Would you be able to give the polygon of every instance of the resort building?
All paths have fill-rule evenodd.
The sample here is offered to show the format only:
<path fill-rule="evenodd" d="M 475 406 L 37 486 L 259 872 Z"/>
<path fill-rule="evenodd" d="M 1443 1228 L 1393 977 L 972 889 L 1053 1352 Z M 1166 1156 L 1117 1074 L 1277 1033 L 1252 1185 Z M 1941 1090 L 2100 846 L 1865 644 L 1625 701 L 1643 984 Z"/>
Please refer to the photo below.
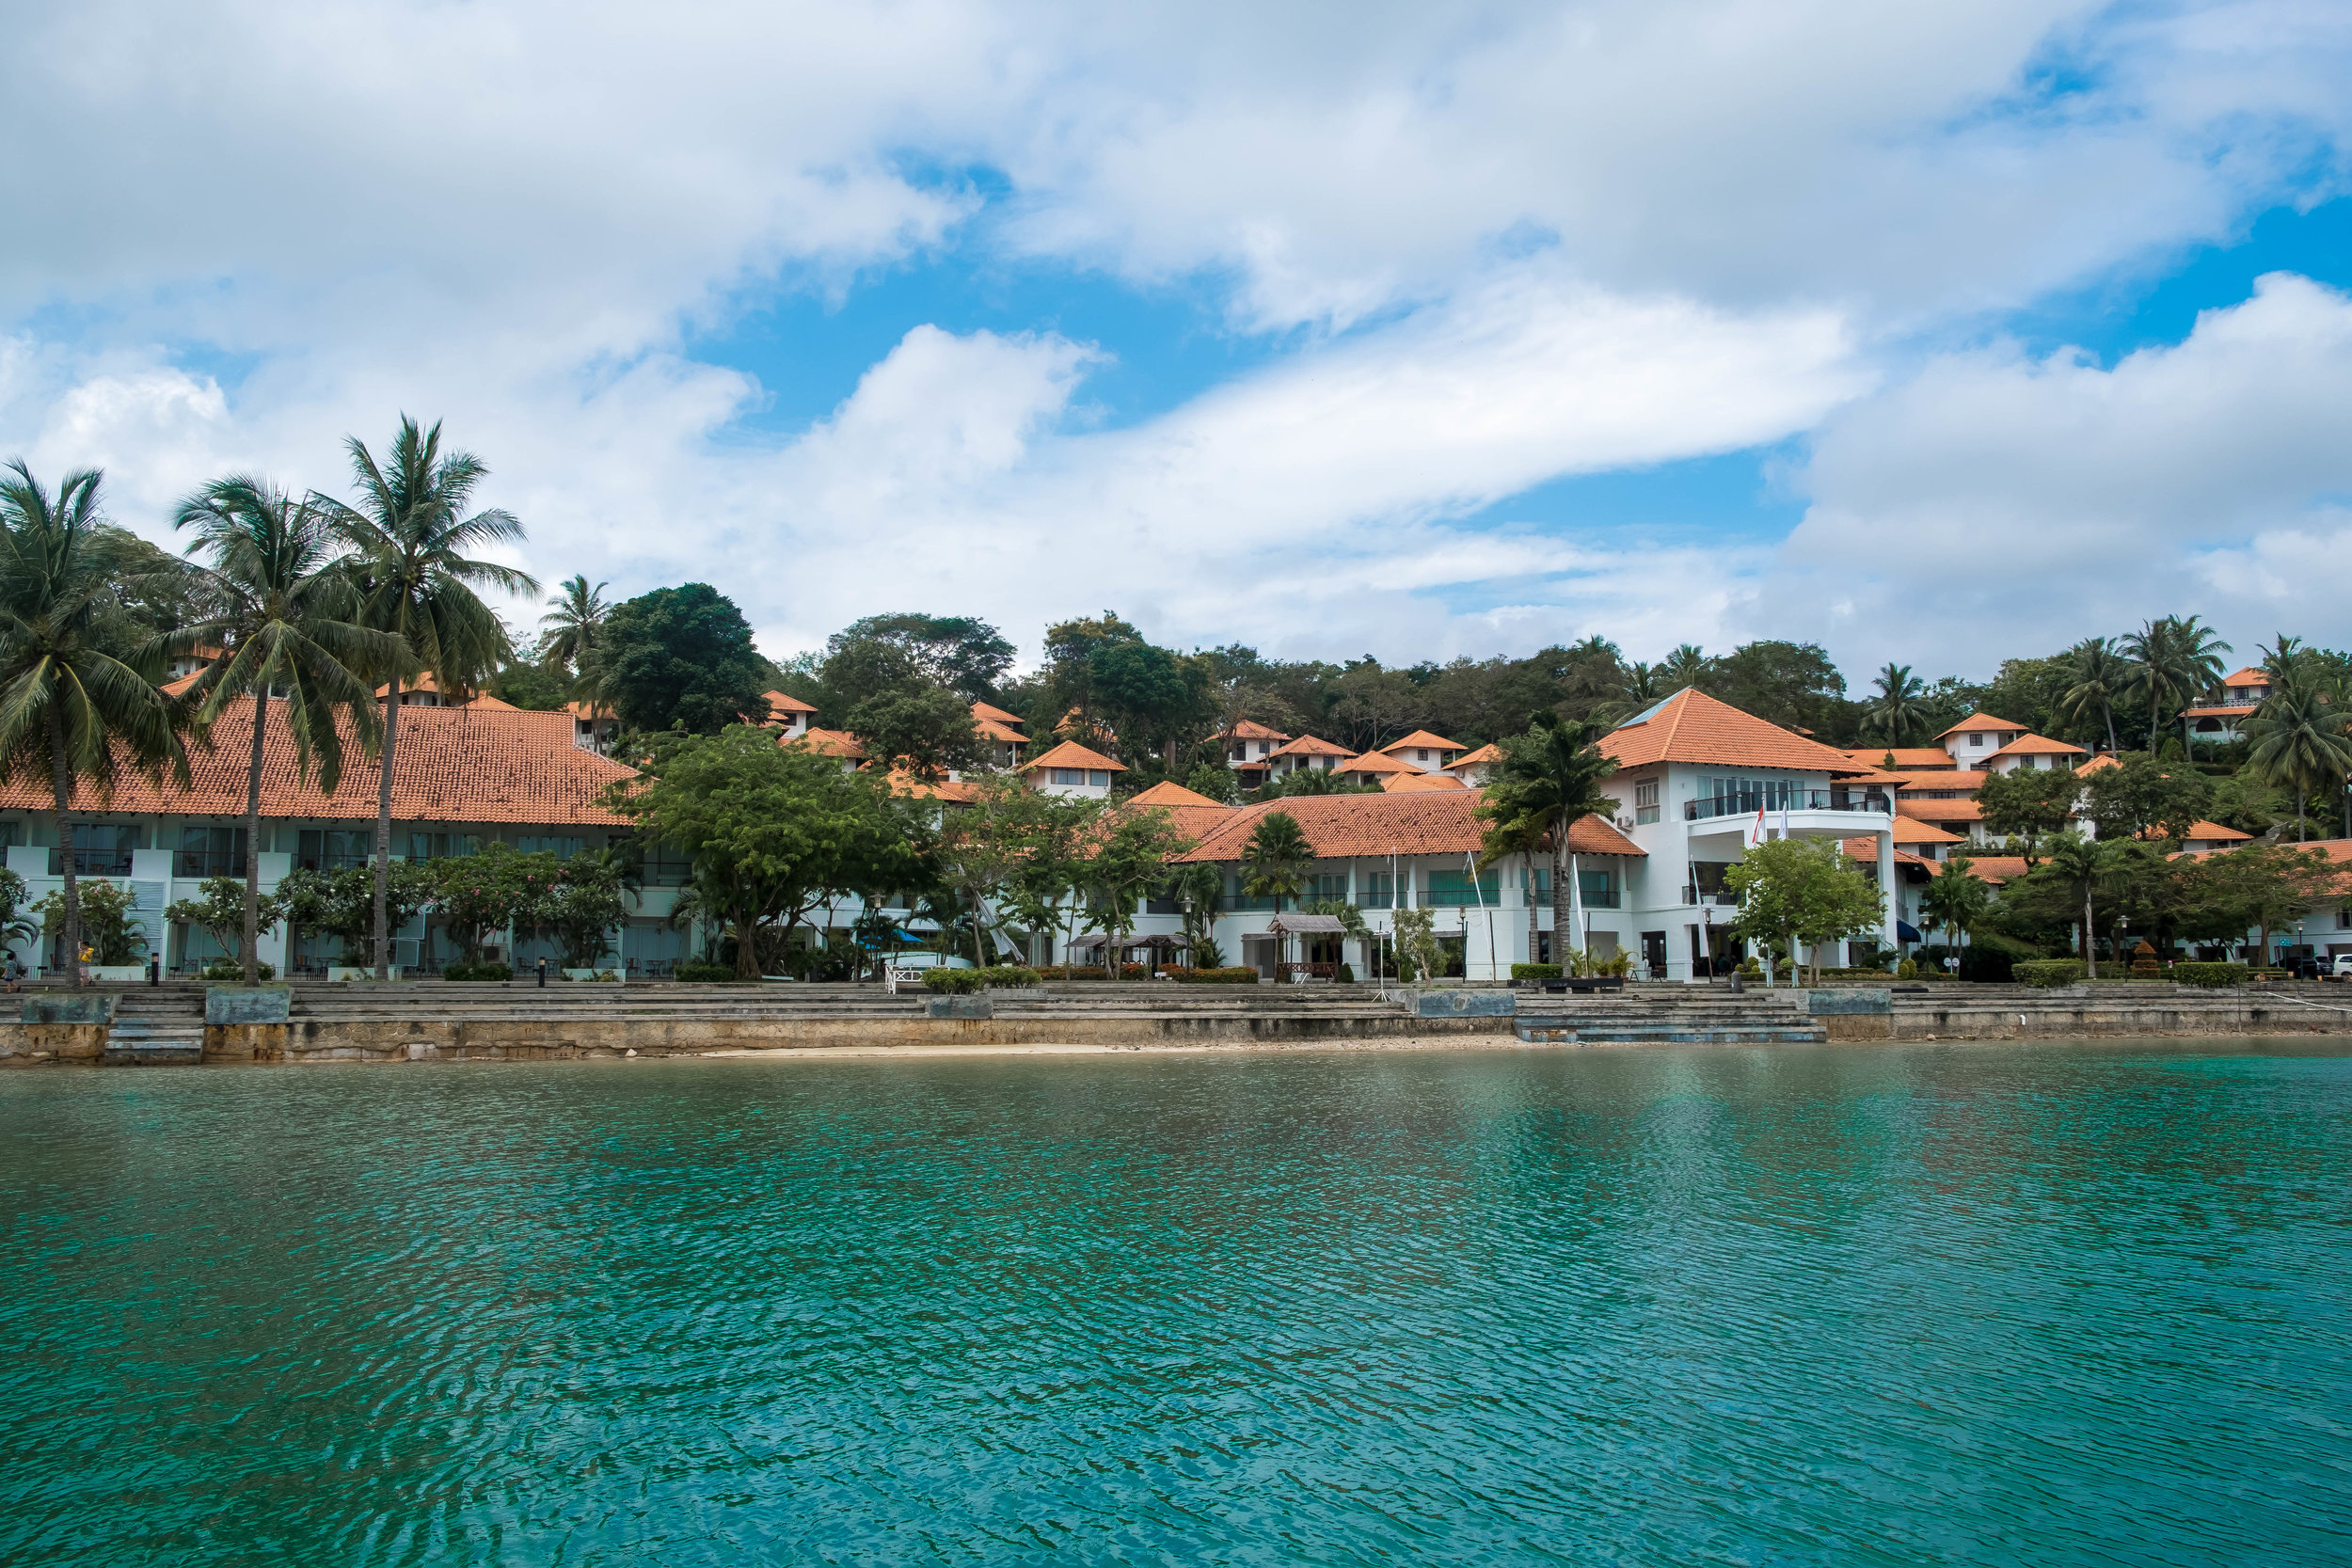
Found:
<path fill-rule="evenodd" d="M 1127 770 L 1120 763 L 1074 741 L 1065 740 L 1014 770 L 1033 788 L 1055 795 L 1108 800 L 1115 774 Z"/>
<path fill-rule="evenodd" d="M 769 711 L 765 722 L 769 725 L 780 729 L 785 738 L 797 738 L 809 733 L 817 711 L 814 705 L 782 691 L 772 690 L 765 693 Z"/>
<path fill-rule="evenodd" d="M 1486 744 L 1462 755 L 1444 768 L 1444 772 L 1472 788 L 1484 787 L 1501 760 L 1501 752 L 1492 744 Z"/>
<path fill-rule="evenodd" d="M 1947 754 L 1953 767 L 1965 769 L 1980 769 L 1994 752 L 2027 735 L 2026 726 L 1981 713 L 1973 714 L 1933 738 Z"/>
<path fill-rule="evenodd" d="M 1417 730 L 1393 742 L 1375 749 L 1381 753 L 1422 771 L 1440 771 L 1454 763 L 1469 749 L 1424 730 Z"/>
<path fill-rule="evenodd" d="M 2185 708 L 2180 716 L 2188 721 L 2194 737 L 2221 743 L 2242 739 L 2244 723 L 2271 694 L 2271 683 L 2265 672 L 2256 667 L 2245 667 L 2224 678 L 2219 703 Z"/>
<path fill-rule="evenodd" d="M 1278 780 L 1301 771 L 1328 772 L 1351 756 L 1349 750 L 1312 736 L 1303 736 L 1280 745 L 1264 758 L 1269 780 Z"/>

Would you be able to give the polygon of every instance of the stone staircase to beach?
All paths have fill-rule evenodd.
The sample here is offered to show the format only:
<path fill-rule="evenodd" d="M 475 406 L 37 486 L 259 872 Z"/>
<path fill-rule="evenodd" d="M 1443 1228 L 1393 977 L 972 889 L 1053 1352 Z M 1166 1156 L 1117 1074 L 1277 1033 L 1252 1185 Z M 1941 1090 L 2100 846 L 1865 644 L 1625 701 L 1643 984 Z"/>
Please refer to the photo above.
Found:
<path fill-rule="evenodd" d="M 117 1065 L 197 1065 L 202 1062 L 205 1026 L 203 990 L 200 986 L 171 985 L 126 990 L 117 997 L 115 1017 L 103 1051 L 103 1060 Z"/>
<path fill-rule="evenodd" d="M 1803 992 L 1751 991 L 1738 995 L 1724 988 L 1641 987 L 1613 996 L 1520 991 L 1514 1031 L 1525 1042 L 1567 1044 L 1630 1043 L 1745 1044 L 1824 1042 L 1828 1037 L 1822 1022 L 1807 1015 Z"/>

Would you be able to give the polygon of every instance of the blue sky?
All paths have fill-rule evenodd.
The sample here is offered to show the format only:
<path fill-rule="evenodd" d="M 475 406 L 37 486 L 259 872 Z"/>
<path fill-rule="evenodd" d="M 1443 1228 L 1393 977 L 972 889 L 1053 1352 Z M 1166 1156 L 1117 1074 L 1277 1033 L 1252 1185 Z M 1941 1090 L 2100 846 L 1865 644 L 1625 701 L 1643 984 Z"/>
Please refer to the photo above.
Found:
<path fill-rule="evenodd" d="M 441 5 L 145 8 L 102 0 L 23 23 L 6 180 L 19 208 L 56 218 L 0 262 L 0 445 L 48 471 L 103 464 L 118 516 L 160 537 L 173 497 L 231 467 L 335 490 L 347 435 L 381 442 L 402 410 L 438 418 L 494 469 L 485 498 L 525 517 L 532 571 L 611 580 L 615 595 L 699 577 L 733 594 L 780 657 L 860 613 L 904 607 L 986 614 L 1031 649 L 1049 620 L 1114 607 L 1180 646 L 1242 641 L 1291 657 L 1484 657 L 1600 632 L 1638 657 L 1772 635 L 1822 640 L 1856 680 L 1884 658 L 1967 675 L 2160 613 L 2202 612 L 2247 654 L 2279 628 L 2352 645 L 2352 12 L 2301 0 L 2113 5 L 2032 0 L 1920 6 L 1607 0 L 1563 6 L 1068 7 L 908 0 L 888 7 Z"/>

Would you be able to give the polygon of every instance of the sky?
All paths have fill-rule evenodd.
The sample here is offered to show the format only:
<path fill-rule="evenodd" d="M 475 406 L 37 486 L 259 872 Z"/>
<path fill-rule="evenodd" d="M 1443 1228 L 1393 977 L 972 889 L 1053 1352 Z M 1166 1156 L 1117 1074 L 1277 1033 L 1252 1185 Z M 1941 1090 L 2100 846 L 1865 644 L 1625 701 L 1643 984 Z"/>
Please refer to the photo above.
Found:
<path fill-rule="evenodd" d="M 2166 613 L 2201 613 L 2249 659 L 2279 631 L 2352 646 L 2352 8 L 2334 0 L 2100 5 L 2062 0 L 1612 0 L 1563 5 L 1071 5 L 910 0 L 873 5 L 86 0 L 6 6 L 13 55 L 0 179 L 17 218 L 0 253 L 0 448 L 44 478 L 103 466 L 113 516 L 163 541 L 178 497 L 232 470 L 348 495 L 347 437 L 381 449 L 410 413 L 489 464 L 481 499 L 519 515 L 530 540 L 506 557 L 548 583 L 580 572 L 616 597 L 702 579 L 737 598 L 771 657 L 789 657 L 859 614 L 907 610 L 986 616 L 1034 657 L 1048 622 L 1113 609 L 1176 647 L 1244 642 L 1279 657 L 1484 658 L 1602 634 L 1635 659 L 1774 636 L 1822 642 L 1858 688 L 1885 660 L 1966 676 Z"/>

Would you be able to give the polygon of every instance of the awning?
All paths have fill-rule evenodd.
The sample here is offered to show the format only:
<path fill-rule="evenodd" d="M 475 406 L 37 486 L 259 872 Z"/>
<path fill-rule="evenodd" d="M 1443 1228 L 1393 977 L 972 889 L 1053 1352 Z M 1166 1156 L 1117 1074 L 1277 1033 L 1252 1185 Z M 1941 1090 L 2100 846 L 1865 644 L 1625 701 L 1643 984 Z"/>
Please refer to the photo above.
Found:
<path fill-rule="evenodd" d="M 1090 933 L 1072 939 L 1067 945 L 1071 951 L 1089 951 L 1104 946 L 1107 939 L 1104 935 L 1098 933 Z"/>
<path fill-rule="evenodd" d="M 1909 924 L 1899 919 L 1898 924 L 1898 935 L 1899 942 L 1918 942 L 1922 941 L 1921 933 Z"/>
<path fill-rule="evenodd" d="M 1344 923 L 1337 916 L 1292 912 L 1276 915 L 1269 923 L 1268 930 L 1292 934 L 1343 934 L 1347 930 Z"/>

